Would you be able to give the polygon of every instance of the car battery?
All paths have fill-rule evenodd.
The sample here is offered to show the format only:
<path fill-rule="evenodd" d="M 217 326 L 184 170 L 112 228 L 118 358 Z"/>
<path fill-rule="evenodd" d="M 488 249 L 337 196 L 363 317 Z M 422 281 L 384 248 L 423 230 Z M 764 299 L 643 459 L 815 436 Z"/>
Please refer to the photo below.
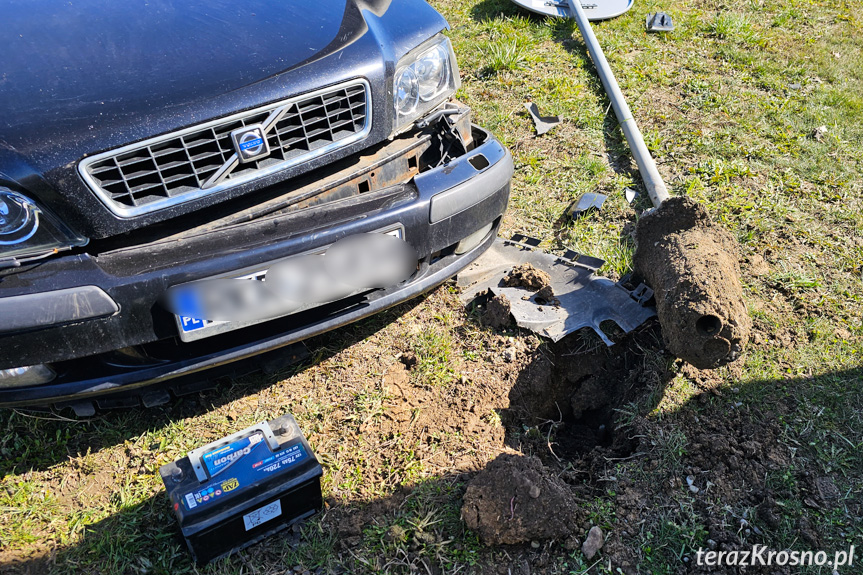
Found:
<path fill-rule="evenodd" d="M 186 457 L 160 467 L 160 473 L 183 536 L 194 559 L 201 565 L 226 556 L 315 513 L 323 505 L 320 481 L 322 469 L 292 415 L 286 414 L 268 422 L 263 422 L 192 451 Z"/>

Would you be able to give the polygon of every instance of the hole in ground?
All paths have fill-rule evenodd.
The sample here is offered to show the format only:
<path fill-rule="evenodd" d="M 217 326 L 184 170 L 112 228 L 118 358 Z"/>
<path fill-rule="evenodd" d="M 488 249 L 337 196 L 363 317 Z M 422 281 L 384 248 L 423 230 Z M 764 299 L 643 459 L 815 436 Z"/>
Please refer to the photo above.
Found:
<path fill-rule="evenodd" d="M 576 460 L 598 448 L 606 457 L 627 457 L 638 448 L 638 439 L 630 439 L 629 418 L 619 416 L 621 412 L 630 413 L 634 410 L 649 410 L 662 396 L 662 391 L 672 376 L 662 352 L 661 338 L 657 323 L 653 322 L 634 333 L 622 337 L 614 347 L 596 346 L 591 334 L 577 332 L 556 343 L 542 347 L 520 373 L 509 395 L 510 407 L 501 413 L 508 445 L 539 457 L 549 464 L 557 460 Z"/>

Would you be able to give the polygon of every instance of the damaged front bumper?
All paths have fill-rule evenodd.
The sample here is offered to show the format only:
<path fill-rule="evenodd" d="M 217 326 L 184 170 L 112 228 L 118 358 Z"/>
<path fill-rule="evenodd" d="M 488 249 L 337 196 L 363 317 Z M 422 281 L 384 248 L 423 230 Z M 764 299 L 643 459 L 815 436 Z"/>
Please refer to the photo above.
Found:
<path fill-rule="evenodd" d="M 328 172 L 274 186 L 258 195 L 254 203 L 208 213 L 206 221 L 194 222 L 181 231 L 163 226 L 127 245 L 102 241 L 83 252 L 4 272 L 0 287 L 0 370 L 36 365 L 49 367 L 57 375 L 49 384 L 12 386 L 0 380 L 0 405 L 72 405 L 80 414 L 99 407 L 150 405 L 167 402 L 169 390 L 177 394 L 196 389 L 202 379 L 211 382 L 227 365 L 291 344 L 357 320 L 414 297 L 448 280 L 491 246 L 508 201 L 512 171 L 511 154 L 485 130 L 461 121 L 461 134 L 451 118 L 442 117 L 433 125 L 399 136 L 392 141 L 332 165 Z M 176 319 L 158 303 L 168 287 L 208 277 L 239 277 L 293 255 L 313 252 L 349 235 L 397 228 L 420 257 L 415 275 L 399 285 L 358 295 L 262 323 L 190 342 L 180 341 Z"/>

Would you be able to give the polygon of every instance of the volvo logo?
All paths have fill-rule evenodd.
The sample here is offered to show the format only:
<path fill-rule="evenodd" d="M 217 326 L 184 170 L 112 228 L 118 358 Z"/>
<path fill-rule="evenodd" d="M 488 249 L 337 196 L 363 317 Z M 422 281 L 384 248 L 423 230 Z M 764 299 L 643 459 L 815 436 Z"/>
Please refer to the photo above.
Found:
<path fill-rule="evenodd" d="M 238 129 L 231 132 L 231 138 L 240 162 L 247 162 L 260 159 L 267 156 L 270 151 L 264 132 L 262 125 L 256 124 L 257 125 L 247 126 Z"/>

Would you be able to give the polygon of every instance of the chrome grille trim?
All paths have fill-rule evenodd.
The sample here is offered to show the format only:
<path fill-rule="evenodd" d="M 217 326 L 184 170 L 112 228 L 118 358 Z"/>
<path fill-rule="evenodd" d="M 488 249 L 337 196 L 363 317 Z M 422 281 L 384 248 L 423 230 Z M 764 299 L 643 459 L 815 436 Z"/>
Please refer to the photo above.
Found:
<path fill-rule="evenodd" d="M 309 160 L 365 138 L 371 130 L 371 103 L 369 83 L 362 78 L 326 88 L 152 138 L 82 159 L 78 165 L 79 175 L 112 213 L 122 218 L 135 217 L 189 201 L 254 180 Z M 230 132 L 236 128 L 261 123 L 272 152 L 265 158 L 240 165 L 230 140 Z"/>

